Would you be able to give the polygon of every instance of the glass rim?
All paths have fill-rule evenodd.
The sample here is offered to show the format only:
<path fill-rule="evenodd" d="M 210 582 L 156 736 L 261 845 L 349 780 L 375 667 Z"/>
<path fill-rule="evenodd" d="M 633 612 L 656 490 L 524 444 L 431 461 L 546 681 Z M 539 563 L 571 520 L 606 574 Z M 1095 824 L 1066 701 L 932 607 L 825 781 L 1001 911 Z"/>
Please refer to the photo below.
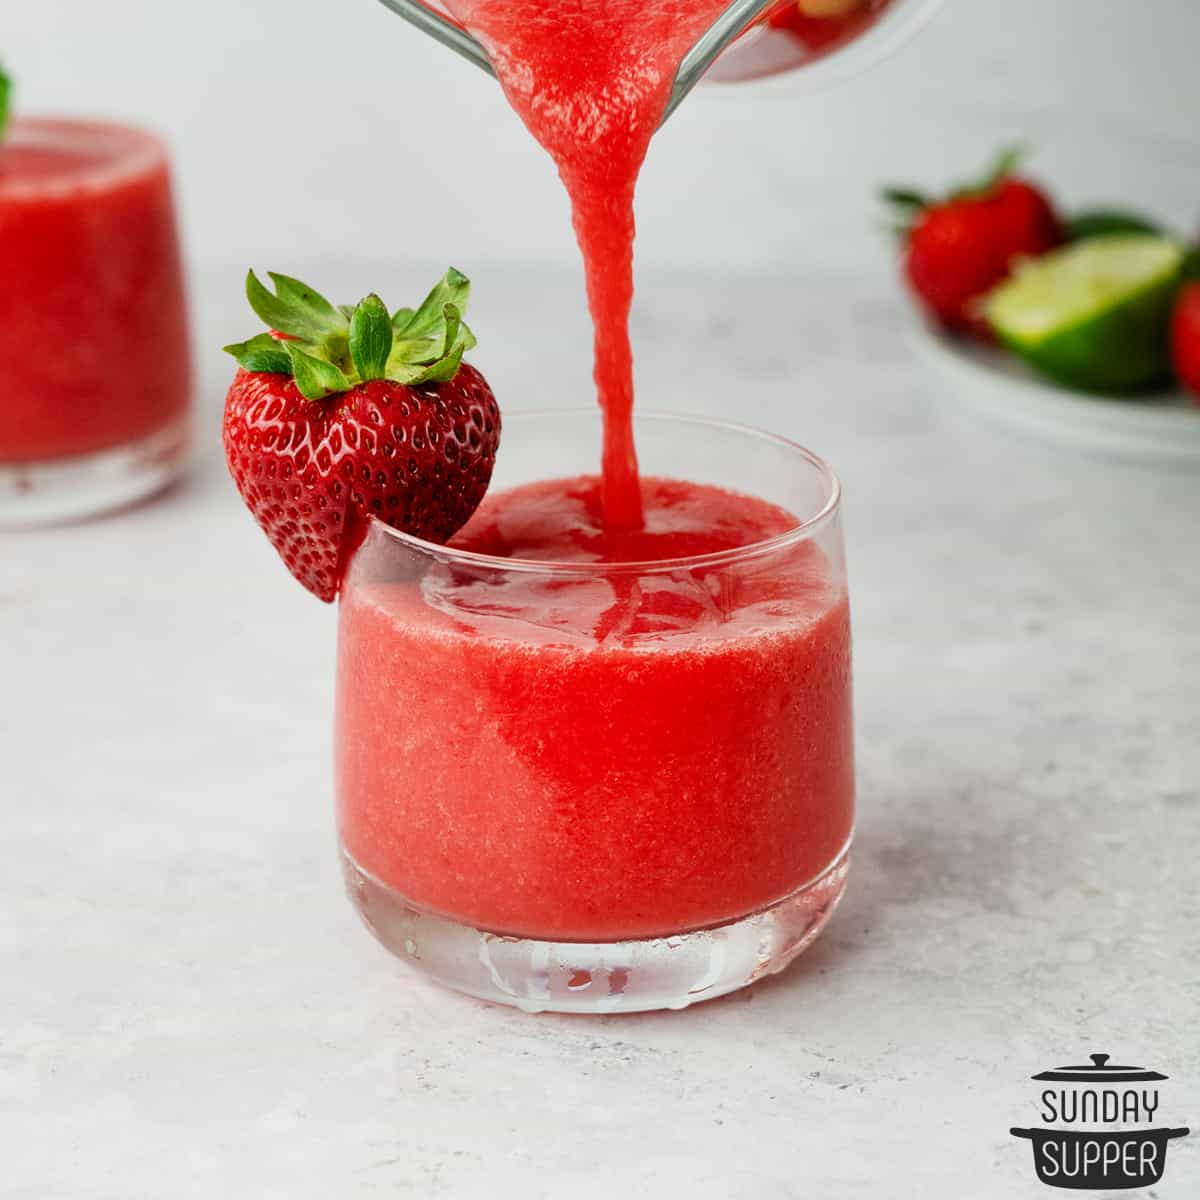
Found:
<path fill-rule="evenodd" d="M 744 545 L 697 555 L 626 562 L 607 561 L 547 560 L 491 555 L 432 542 L 393 528 L 372 515 L 368 531 L 378 531 L 395 542 L 442 562 L 489 570 L 572 577 L 620 574 L 644 574 L 718 567 L 770 555 L 811 539 L 833 520 L 841 506 L 842 482 L 825 460 L 795 440 L 738 422 L 659 410 L 635 412 L 635 430 L 639 423 L 686 425 L 754 438 L 793 453 L 817 472 L 825 487 L 825 498 L 818 510 L 781 533 Z M 602 417 L 598 408 L 546 408 L 522 410 L 502 416 L 502 435 L 512 423 L 552 419 L 599 421 Z"/>
<path fill-rule="evenodd" d="M 7 202 L 25 202 L 76 194 L 82 189 L 108 190 L 170 168 L 170 155 L 165 141 L 155 132 L 140 125 L 101 117 L 82 117 L 73 115 L 27 114 L 17 112 L 5 130 L 5 144 L 18 150 L 31 148 L 80 154 L 84 160 L 64 167 L 58 173 L 30 180 L 0 178 L 0 200 Z"/>

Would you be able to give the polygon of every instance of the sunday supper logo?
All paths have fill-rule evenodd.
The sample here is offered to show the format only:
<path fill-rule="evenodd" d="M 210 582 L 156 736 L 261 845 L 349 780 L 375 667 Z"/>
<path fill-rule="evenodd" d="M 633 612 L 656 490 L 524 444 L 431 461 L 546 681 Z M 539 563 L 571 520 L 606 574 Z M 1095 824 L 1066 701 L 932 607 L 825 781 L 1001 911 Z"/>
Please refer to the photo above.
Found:
<path fill-rule="evenodd" d="M 1013 1136 L 1031 1140 L 1037 1178 L 1051 1187 L 1085 1190 L 1140 1188 L 1155 1184 L 1163 1177 L 1168 1141 L 1188 1135 L 1190 1129 L 1159 1124 L 1159 1085 L 1168 1076 L 1138 1067 L 1109 1064 L 1108 1054 L 1091 1054 L 1091 1064 L 1067 1066 L 1038 1073 L 1031 1078 L 1046 1085 L 1039 1095 L 1041 1128 L 1011 1128 Z"/>

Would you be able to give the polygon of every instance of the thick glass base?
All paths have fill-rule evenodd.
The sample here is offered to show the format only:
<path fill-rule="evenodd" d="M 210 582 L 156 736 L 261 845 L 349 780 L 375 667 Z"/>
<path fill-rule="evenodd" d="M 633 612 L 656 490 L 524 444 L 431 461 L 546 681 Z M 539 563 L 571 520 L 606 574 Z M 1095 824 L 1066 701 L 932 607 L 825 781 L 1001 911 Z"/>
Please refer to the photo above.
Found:
<path fill-rule="evenodd" d="M 442 984 L 476 997 L 533 1012 L 616 1013 L 681 1008 L 731 992 L 783 969 L 817 938 L 843 894 L 849 866 L 848 847 L 820 877 L 770 907 L 726 925 L 664 937 L 601 943 L 546 941 L 495 934 L 424 912 L 363 870 L 343 849 L 342 856 L 348 894 L 366 924 L 383 946 Z"/>
<path fill-rule="evenodd" d="M 0 463 L 0 527 L 20 527 L 65 521 L 94 515 L 133 503 L 167 486 L 179 476 L 185 463 L 189 438 L 189 421 L 186 416 L 141 440 L 88 455 L 29 463 Z"/>

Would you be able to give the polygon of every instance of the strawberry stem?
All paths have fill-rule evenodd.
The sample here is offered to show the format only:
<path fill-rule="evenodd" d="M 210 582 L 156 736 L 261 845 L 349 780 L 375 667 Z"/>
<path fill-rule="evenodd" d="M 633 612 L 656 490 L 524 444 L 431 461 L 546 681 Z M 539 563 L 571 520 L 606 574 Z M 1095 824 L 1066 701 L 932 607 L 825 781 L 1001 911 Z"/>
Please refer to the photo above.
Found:
<path fill-rule="evenodd" d="M 962 185 L 952 191 L 950 199 L 955 199 L 986 196 L 994 190 L 1007 178 L 1015 172 L 1026 153 L 1026 148 L 1018 143 L 1001 149 L 994 157 L 985 174 L 981 179 Z"/>
<path fill-rule="evenodd" d="M 981 191 L 990 191 L 1015 172 L 1026 154 L 1026 148 L 1021 144 L 1014 144 L 999 151 L 992 164 L 989 174 L 986 176 Z"/>
<path fill-rule="evenodd" d="M 354 310 L 349 327 L 349 349 L 354 366 L 361 378 L 365 380 L 385 378 L 388 359 L 393 345 L 393 331 L 390 317 L 381 299 L 373 293 L 362 300 Z"/>

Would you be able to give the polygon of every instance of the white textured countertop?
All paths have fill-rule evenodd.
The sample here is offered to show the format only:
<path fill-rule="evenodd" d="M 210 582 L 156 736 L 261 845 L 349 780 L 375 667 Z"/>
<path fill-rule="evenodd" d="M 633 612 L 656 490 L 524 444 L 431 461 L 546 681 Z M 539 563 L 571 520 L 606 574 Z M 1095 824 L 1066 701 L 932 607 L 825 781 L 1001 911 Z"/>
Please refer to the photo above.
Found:
<path fill-rule="evenodd" d="M 435 1197 L 955 1198 L 1046 1197 L 1009 1125 L 1036 1124 L 1034 1072 L 1100 1051 L 1166 1072 L 1161 1123 L 1200 1125 L 1200 476 L 1083 460 L 1002 435 L 955 415 L 908 358 L 904 308 L 873 279 L 807 280 L 770 284 L 643 278 L 635 327 L 643 404 L 729 416 L 797 437 L 830 459 L 844 479 L 855 629 L 860 821 L 849 895 L 824 937 L 792 970 L 751 990 L 680 1013 L 598 1018 L 529 1016 L 444 993 L 393 963 L 360 926 L 342 895 L 333 842 L 329 754 L 334 615 L 294 585 L 241 508 L 217 452 L 217 414 L 228 366 L 211 348 L 253 328 L 234 268 L 198 277 L 203 380 L 202 451 L 191 479 L 154 503 L 87 525 L 2 537 L 0 560 L 2 847 L 0 947 L 0 1193 L 6 1200 Z M 587 336 L 575 278 L 477 280 L 475 357 L 508 407 L 587 401 Z M 1172 1144 L 1157 1198 L 1193 1198 L 1200 1190 L 1200 1135 Z M 371 287 L 417 291 L 429 272 L 403 271 L 404 288 L 361 272 L 344 286 L 317 265 L 311 281 L 350 300 Z"/>

